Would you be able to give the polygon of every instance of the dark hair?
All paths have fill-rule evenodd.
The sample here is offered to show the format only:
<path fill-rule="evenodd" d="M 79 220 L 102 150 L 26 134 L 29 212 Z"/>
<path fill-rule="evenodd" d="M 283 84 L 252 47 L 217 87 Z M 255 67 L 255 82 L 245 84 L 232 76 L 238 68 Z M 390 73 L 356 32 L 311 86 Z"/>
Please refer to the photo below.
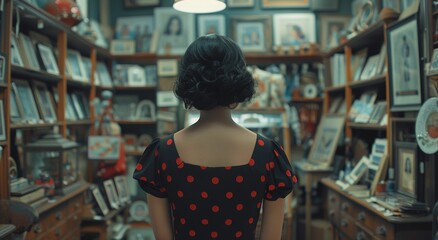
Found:
<path fill-rule="evenodd" d="M 164 34 L 168 34 L 167 35 L 171 34 L 170 27 L 172 23 L 173 20 L 176 20 L 178 24 L 178 32 L 177 30 L 176 35 L 180 35 L 182 31 L 182 22 L 180 17 L 176 15 L 174 15 L 170 17 L 166 25 L 166 30 L 165 28 Z"/>
<path fill-rule="evenodd" d="M 239 103 L 247 101 L 251 99 L 255 92 L 255 85 L 254 80 L 250 72 L 246 70 L 246 65 L 243 54 L 241 50 L 234 41 L 229 38 L 215 34 L 211 34 L 201 37 L 194 41 L 187 49 L 181 60 L 180 74 L 176 81 L 174 88 L 175 93 L 184 103 L 187 109 L 193 107 L 199 110 L 209 110 L 218 106 L 228 107 L 234 103 Z"/>

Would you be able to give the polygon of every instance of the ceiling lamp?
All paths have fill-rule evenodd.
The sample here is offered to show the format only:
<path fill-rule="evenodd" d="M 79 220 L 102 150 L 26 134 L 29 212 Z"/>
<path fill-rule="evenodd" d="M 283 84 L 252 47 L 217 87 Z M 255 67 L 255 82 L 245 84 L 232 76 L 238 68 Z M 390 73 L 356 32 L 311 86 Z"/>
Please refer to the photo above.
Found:
<path fill-rule="evenodd" d="M 219 0 L 175 0 L 173 6 L 173 8 L 177 10 L 182 12 L 195 13 L 207 13 L 218 12 L 223 10 L 226 8 L 226 4 L 223 1 Z"/>

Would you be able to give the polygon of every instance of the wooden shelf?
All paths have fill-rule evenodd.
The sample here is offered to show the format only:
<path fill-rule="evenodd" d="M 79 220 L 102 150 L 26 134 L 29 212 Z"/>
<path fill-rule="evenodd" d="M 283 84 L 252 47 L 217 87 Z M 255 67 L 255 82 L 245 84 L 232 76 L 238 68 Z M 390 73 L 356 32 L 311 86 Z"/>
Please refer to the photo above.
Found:
<path fill-rule="evenodd" d="M 8 87 L 7 83 L 0 83 L 0 88 L 7 88 Z"/>
<path fill-rule="evenodd" d="M 367 87 L 376 85 L 385 84 L 386 80 L 386 75 L 380 75 L 382 76 L 377 76 L 367 80 L 359 80 L 349 83 L 349 86 L 354 89 L 357 88 Z"/>
<path fill-rule="evenodd" d="M 315 97 L 317 98 L 307 98 L 302 97 L 298 98 L 292 98 L 291 102 L 294 103 L 321 103 L 323 102 L 323 98 Z"/>
<path fill-rule="evenodd" d="M 154 120 L 116 120 L 117 123 L 124 125 L 149 125 L 154 124 L 157 122 Z"/>
<path fill-rule="evenodd" d="M 11 124 L 11 129 L 29 129 L 44 128 L 48 128 L 58 126 L 62 124 L 58 122 L 56 123 L 45 123 L 27 124 L 20 123 L 18 124 Z"/>
<path fill-rule="evenodd" d="M 114 87 L 110 86 L 112 87 L 106 86 L 96 86 L 96 90 L 100 90 L 101 91 L 106 90 L 110 90 L 110 91 L 114 90 Z"/>
<path fill-rule="evenodd" d="M 142 156 L 143 152 L 141 151 L 126 151 L 126 155 L 129 156 Z"/>
<path fill-rule="evenodd" d="M 334 86 L 328 87 L 324 90 L 329 93 L 335 92 L 338 92 L 345 91 L 345 85 L 341 85 L 343 86 Z"/>
<path fill-rule="evenodd" d="M 359 123 L 347 122 L 347 126 L 354 129 L 372 130 L 379 131 L 386 131 L 387 127 L 386 125 L 373 124 L 365 123 Z"/>
<path fill-rule="evenodd" d="M 114 88 L 112 89 L 119 91 L 133 91 L 150 90 L 156 90 L 157 88 L 157 86 L 114 86 Z"/>
<path fill-rule="evenodd" d="M 0 146 L 6 146 L 7 145 L 7 141 L 0 141 Z"/>
<path fill-rule="evenodd" d="M 393 117 L 390 119 L 394 122 L 403 122 L 410 123 L 414 123 L 416 122 L 416 118 L 405 118 Z"/>
<path fill-rule="evenodd" d="M 108 212 L 105 216 L 92 218 L 88 217 L 84 217 L 83 216 L 82 221 L 89 222 L 104 222 L 108 221 L 112 219 L 117 215 L 125 210 L 129 205 L 130 204 L 126 204 L 117 209 L 113 209 Z"/>
<path fill-rule="evenodd" d="M 245 57 L 248 64 L 260 64 L 264 63 L 268 64 L 273 63 L 300 63 L 321 62 L 322 60 L 322 54 L 318 53 L 316 54 L 309 54 L 293 55 L 289 55 L 261 54 L 245 54 Z"/>
<path fill-rule="evenodd" d="M 71 126 L 78 125 L 91 125 L 91 120 L 68 120 L 67 123 L 67 125 Z"/>
<path fill-rule="evenodd" d="M 11 65 L 11 72 L 12 78 L 34 79 L 43 81 L 48 82 L 56 83 L 60 81 L 62 79 L 60 75 L 56 75 L 52 74 L 42 71 L 38 71 L 14 65 Z"/>
<path fill-rule="evenodd" d="M 77 80 L 74 80 L 70 78 L 68 78 L 67 81 L 67 85 L 70 86 L 85 88 L 91 88 L 91 84 L 90 82 L 86 82 Z"/>

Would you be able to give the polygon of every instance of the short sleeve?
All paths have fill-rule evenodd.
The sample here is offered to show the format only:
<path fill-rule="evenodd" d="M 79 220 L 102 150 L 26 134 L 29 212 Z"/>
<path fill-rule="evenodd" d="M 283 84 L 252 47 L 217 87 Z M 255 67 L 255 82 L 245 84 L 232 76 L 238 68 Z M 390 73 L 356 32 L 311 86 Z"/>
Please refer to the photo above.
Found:
<path fill-rule="evenodd" d="M 271 201 L 277 200 L 279 198 L 285 198 L 288 194 L 292 192 L 294 186 L 298 181 L 295 172 L 288 159 L 285 153 L 283 148 L 276 141 L 272 141 L 272 158 L 266 163 L 267 177 L 267 181 L 265 194 L 264 199 Z"/>
<path fill-rule="evenodd" d="M 146 192 L 157 197 L 162 198 L 167 198 L 167 193 L 166 189 L 163 185 L 161 180 L 159 166 L 159 146 L 160 140 L 157 138 L 151 142 L 145 150 L 142 156 L 138 161 L 133 176 L 133 178 L 137 180 L 141 188 Z"/>

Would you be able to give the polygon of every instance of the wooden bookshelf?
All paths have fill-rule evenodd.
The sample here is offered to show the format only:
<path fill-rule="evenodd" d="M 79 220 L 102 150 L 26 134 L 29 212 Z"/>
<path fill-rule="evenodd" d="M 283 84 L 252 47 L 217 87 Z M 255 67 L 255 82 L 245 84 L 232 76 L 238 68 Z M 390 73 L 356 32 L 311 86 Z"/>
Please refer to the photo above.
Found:
<path fill-rule="evenodd" d="M 384 85 L 386 81 L 386 75 L 379 75 L 381 76 L 376 76 L 370 79 L 366 80 L 359 80 L 351 82 L 348 84 L 350 88 L 354 89 L 366 87 L 378 85 Z"/>
<path fill-rule="evenodd" d="M 26 124 L 21 124 L 23 123 L 15 124 L 11 124 L 11 129 L 35 129 L 46 128 L 50 128 L 61 125 L 63 124 L 59 122 L 56 123 L 44 123 Z"/>
<path fill-rule="evenodd" d="M 15 80 L 15 78 L 19 79 L 22 78 L 29 79 L 33 79 L 51 83 L 57 83 L 61 81 L 62 77 L 61 76 L 48 73 L 47 72 L 34 70 L 19 66 L 11 65 L 11 70 L 12 76 Z"/>
<path fill-rule="evenodd" d="M 361 123 L 347 122 L 347 126 L 353 129 L 371 130 L 380 131 L 386 131 L 387 127 L 386 125 L 373 124 L 365 123 Z"/>
<path fill-rule="evenodd" d="M 153 90 L 157 90 L 157 86 L 114 86 L 113 89 L 117 91 L 144 91 Z"/>
<path fill-rule="evenodd" d="M 327 93 L 340 92 L 345 91 L 345 85 L 341 85 L 343 86 L 334 86 L 328 87 L 323 91 L 329 92 Z"/>
<path fill-rule="evenodd" d="M 153 120 L 116 120 L 114 121 L 122 125 L 149 125 L 154 124 L 157 122 Z"/>

